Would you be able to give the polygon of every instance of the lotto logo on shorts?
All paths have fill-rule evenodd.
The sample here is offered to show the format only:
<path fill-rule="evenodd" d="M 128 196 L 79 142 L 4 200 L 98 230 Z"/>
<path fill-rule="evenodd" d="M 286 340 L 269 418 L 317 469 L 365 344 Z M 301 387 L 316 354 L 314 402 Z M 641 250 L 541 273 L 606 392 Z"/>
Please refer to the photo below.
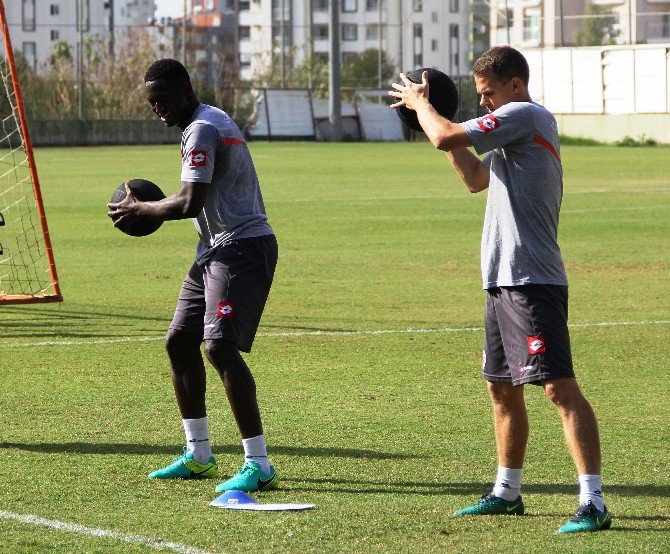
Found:
<path fill-rule="evenodd" d="M 232 318 L 234 313 L 234 308 L 232 302 L 225 301 L 221 301 L 218 305 L 217 316 L 220 318 Z"/>
<path fill-rule="evenodd" d="M 190 165 L 193 167 L 202 166 L 206 166 L 207 160 L 206 151 L 199 150 L 195 150 L 191 152 L 190 161 Z"/>
<path fill-rule="evenodd" d="M 546 352 L 545 340 L 543 335 L 538 335 L 536 336 L 531 336 L 527 337 L 528 352 L 532 355 L 534 355 Z"/>
<path fill-rule="evenodd" d="M 490 132 L 494 130 L 500 126 L 499 122 L 496 117 L 492 114 L 488 114 L 477 121 L 481 129 L 486 133 Z"/>

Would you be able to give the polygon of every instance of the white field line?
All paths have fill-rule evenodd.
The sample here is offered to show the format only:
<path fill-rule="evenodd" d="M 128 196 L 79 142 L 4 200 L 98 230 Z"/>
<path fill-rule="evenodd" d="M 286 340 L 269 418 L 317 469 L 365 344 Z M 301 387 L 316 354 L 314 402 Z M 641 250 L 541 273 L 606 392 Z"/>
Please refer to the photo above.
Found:
<path fill-rule="evenodd" d="M 394 201 L 421 200 L 446 200 L 461 199 L 465 198 L 465 188 L 461 192 L 454 193 L 415 195 L 372 196 L 345 198 L 338 197 L 324 198 L 302 198 L 272 199 L 273 204 L 310 203 L 316 202 L 325 203 L 331 202 L 344 203 L 367 202 Z M 576 190 L 564 190 L 564 196 L 590 194 L 670 194 L 670 187 L 657 187 L 659 188 L 637 189 L 610 189 L 604 188 Z"/>
<path fill-rule="evenodd" d="M 165 539 L 147 537 L 136 535 L 128 535 L 104 529 L 85 526 L 78 524 L 64 522 L 56 520 L 45 519 L 34 515 L 21 514 L 0 510 L 0 518 L 11 520 L 27 524 L 50 528 L 62 531 L 96 537 L 105 538 L 130 543 L 139 544 L 159 550 L 167 550 L 183 554 L 209 554 L 208 552 L 192 547 L 178 543 L 164 540 Z"/>
<path fill-rule="evenodd" d="M 441 328 L 419 328 L 397 329 L 367 330 L 348 331 L 344 330 L 323 331 L 319 330 L 315 331 L 262 332 L 257 333 L 257 337 L 294 337 L 317 336 L 365 336 L 401 334 L 463 333 L 484 331 L 484 327 L 463 327 L 459 328 L 443 327 Z M 32 342 L 0 343 L 0 348 L 89 345 L 102 344 L 139 343 L 163 341 L 165 337 L 126 337 L 115 339 L 103 339 L 72 341 L 48 341 Z M 598 322 L 592 323 L 570 324 L 569 327 L 574 328 L 662 325 L 670 324 L 670 320 L 645 320 L 633 322 Z"/>

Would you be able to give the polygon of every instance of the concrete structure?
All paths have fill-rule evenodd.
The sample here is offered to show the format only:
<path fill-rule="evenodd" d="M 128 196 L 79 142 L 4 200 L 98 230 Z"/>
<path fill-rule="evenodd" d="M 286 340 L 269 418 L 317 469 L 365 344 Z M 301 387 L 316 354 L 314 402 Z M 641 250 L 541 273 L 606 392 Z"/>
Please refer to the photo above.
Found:
<path fill-rule="evenodd" d="M 399 72 L 426 66 L 437 67 L 452 75 L 467 74 L 470 66 L 469 43 L 470 33 L 469 0 L 340 0 L 341 60 L 369 49 L 383 50 Z M 279 81 L 288 70 L 306 59 L 327 60 L 329 49 L 328 31 L 329 15 L 329 0 L 237 0 L 240 73 L 241 79 L 252 79 L 267 72 L 271 68 L 278 72 Z"/>
<path fill-rule="evenodd" d="M 508 44 L 517 48 L 571 46 L 576 46 L 575 33 L 582 28 L 586 19 L 586 5 L 590 3 L 611 14 L 611 21 L 614 34 L 609 44 L 638 44 L 670 42 L 670 1 L 666 0 L 490 0 L 490 36 L 491 44 Z"/>
<path fill-rule="evenodd" d="M 96 34 L 108 40 L 114 31 L 113 36 L 117 41 L 126 36 L 128 31 L 150 24 L 155 10 L 155 0 L 108 0 L 104 1 L 92 0 L 18 0 L 4 3 L 14 50 L 20 52 L 32 67 L 37 68 L 48 62 L 57 41 L 63 41 L 69 45 L 74 56 L 80 37 L 79 21 L 83 19 L 83 32 L 87 35 Z M 81 18 L 78 12 L 83 8 Z M 114 44 L 112 40 L 110 49 Z"/>

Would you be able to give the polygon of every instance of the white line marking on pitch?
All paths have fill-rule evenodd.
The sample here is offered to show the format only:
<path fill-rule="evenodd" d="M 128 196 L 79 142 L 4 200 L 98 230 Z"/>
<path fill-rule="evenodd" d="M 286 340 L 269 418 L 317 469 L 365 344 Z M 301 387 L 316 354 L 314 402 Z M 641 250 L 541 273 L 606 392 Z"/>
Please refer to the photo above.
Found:
<path fill-rule="evenodd" d="M 449 333 L 478 332 L 483 331 L 484 327 L 469 327 L 455 328 L 445 327 L 443 328 L 411 328 L 407 329 L 363 330 L 352 331 L 342 330 L 324 331 L 320 330 L 314 331 L 261 332 L 256 334 L 260 337 L 292 337 L 315 336 L 364 336 L 394 334 L 416 334 Z M 55 346 L 91 345 L 100 344 L 139 343 L 163 341 L 164 337 L 127 337 L 116 339 L 104 339 L 85 341 L 49 341 L 0 344 L 0 348 Z M 670 324 L 670 320 L 647 320 L 634 322 L 605 322 L 570 324 L 571 328 L 609 327 L 626 326 L 664 325 Z"/>
<path fill-rule="evenodd" d="M 56 520 L 51 520 L 32 515 L 21 514 L 0 510 L 0 518 L 16 521 L 27 524 L 46 527 L 62 531 L 122 541 L 128 543 L 133 543 L 148 546 L 160 550 L 168 550 L 182 554 L 210 554 L 206 551 L 178 543 L 169 541 L 159 538 L 154 538 L 137 535 L 128 535 L 104 529 L 85 526 L 78 524 L 64 522 Z"/>

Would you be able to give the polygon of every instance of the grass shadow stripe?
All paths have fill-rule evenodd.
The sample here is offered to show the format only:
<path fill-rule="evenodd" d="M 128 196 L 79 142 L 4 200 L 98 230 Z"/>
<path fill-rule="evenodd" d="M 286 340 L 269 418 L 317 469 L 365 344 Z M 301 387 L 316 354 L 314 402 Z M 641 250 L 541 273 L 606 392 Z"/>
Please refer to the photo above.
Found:
<path fill-rule="evenodd" d="M 332 336 L 338 337 L 343 336 L 367 336 L 405 334 L 465 333 L 474 332 L 484 332 L 484 327 L 441 327 L 436 328 L 379 329 L 375 330 L 323 330 L 274 332 L 261 331 L 257 333 L 258 337 L 280 338 L 287 337 Z M 138 343 L 164 341 L 166 337 L 162 336 L 158 337 L 125 337 L 113 339 L 71 340 L 26 342 L 0 343 L 0 348 L 41 347 L 50 346 L 63 346 L 132 343 Z M 670 324 L 670 320 L 644 320 L 640 321 L 578 323 L 568 324 L 569 328 L 582 328 L 630 326 L 665 325 Z"/>

